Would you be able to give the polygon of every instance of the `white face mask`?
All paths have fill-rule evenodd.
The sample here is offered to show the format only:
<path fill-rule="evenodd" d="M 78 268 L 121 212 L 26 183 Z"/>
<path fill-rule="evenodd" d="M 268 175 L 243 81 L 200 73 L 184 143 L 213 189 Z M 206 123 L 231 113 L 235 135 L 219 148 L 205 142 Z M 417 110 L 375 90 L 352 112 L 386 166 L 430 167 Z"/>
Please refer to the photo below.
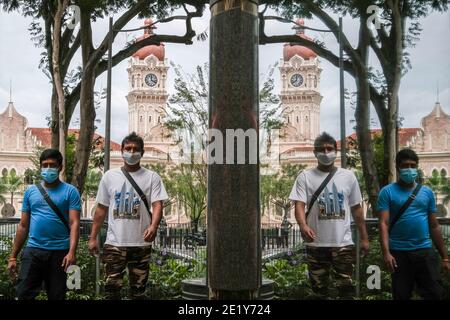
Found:
<path fill-rule="evenodd" d="M 125 151 L 124 153 L 123 151 L 123 158 L 125 162 L 129 165 L 134 165 L 138 163 L 142 157 L 141 153 L 139 152 L 130 153 Z"/>
<path fill-rule="evenodd" d="M 316 153 L 316 157 L 318 160 L 320 164 L 327 166 L 332 165 L 336 158 L 336 153 L 335 151 L 327 153 L 321 152 Z"/>

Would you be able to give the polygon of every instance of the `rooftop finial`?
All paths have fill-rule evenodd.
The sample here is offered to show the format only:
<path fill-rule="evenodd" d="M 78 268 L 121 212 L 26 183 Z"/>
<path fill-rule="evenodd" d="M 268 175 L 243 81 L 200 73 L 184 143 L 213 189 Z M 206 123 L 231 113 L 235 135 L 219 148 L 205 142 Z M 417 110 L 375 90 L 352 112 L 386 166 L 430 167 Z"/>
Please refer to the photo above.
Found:
<path fill-rule="evenodd" d="M 440 96 L 439 89 L 439 81 L 437 81 L 437 101 L 435 102 L 440 103 L 440 100 L 439 97 L 440 99 L 439 94 Z"/>
<path fill-rule="evenodd" d="M 9 102 L 12 102 L 12 80 L 10 77 L 10 97 Z"/>

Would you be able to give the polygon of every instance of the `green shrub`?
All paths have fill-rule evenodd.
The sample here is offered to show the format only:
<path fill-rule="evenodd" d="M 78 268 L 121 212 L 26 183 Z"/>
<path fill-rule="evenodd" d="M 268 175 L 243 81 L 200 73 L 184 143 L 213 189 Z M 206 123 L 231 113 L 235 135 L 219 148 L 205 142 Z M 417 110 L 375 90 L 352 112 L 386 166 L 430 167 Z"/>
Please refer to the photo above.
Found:
<path fill-rule="evenodd" d="M 0 252 L 0 300 L 11 300 L 15 298 L 15 289 L 13 284 L 10 278 L 7 268 L 8 263 L 8 259 L 11 253 L 12 243 L 12 238 L 3 236 L 0 236 L 0 241 L 2 249 Z M 20 262 L 18 260 L 18 268 Z"/>
<path fill-rule="evenodd" d="M 289 251 L 281 258 L 270 260 L 264 263 L 263 264 L 263 276 L 275 282 L 275 299 L 295 299 L 300 300 L 313 298 L 314 296 L 309 283 L 307 265 L 302 261 L 303 257 L 299 249 L 294 251 Z"/>
<path fill-rule="evenodd" d="M 204 275 L 205 265 L 202 259 L 189 261 L 172 258 L 166 250 L 154 250 L 149 268 L 150 268 L 148 291 L 150 299 L 180 299 L 182 292 L 182 281 L 190 278 L 194 278 L 200 275 Z"/>

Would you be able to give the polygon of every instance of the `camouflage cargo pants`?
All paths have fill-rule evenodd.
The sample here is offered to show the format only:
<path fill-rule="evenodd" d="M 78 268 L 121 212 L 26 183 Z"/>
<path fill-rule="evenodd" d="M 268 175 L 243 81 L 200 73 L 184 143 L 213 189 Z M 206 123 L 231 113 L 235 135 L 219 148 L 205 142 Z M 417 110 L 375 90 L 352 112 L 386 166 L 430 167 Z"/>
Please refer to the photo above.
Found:
<path fill-rule="evenodd" d="M 123 286 L 123 277 L 128 266 L 129 284 L 130 291 L 129 298 L 132 299 L 145 299 L 145 291 L 148 279 L 149 271 L 149 264 L 151 253 L 151 247 L 117 247 L 110 245 L 105 245 L 103 249 L 102 261 L 104 262 L 106 276 L 105 287 L 105 298 L 109 300 L 120 300 L 121 296 L 120 293 Z"/>
<path fill-rule="evenodd" d="M 355 252 L 355 247 L 352 245 L 349 246 L 339 247 L 315 247 L 307 246 L 306 253 L 306 260 L 308 265 L 309 275 L 313 291 L 320 296 L 327 297 L 329 294 L 328 290 L 330 285 L 330 276 L 332 272 L 334 274 L 335 282 L 341 298 L 351 298 L 354 293 L 354 287 L 352 279 L 354 270 Z"/>

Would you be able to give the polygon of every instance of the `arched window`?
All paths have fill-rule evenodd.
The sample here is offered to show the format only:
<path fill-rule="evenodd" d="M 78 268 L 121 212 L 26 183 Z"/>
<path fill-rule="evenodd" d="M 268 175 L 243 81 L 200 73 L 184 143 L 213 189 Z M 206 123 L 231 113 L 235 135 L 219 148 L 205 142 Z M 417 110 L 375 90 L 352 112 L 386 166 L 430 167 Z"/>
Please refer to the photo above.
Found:
<path fill-rule="evenodd" d="M 444 169 L 446 168 L 442 168 L 440 174 L 442 178 L 446 178 L 447 174 L 446 170 Z"/>
<path fill-rule="evenodd" d="M 437 169 L 433 169 L 432 173 L 432 177 L 438 177 L 439 175 L 439 173 Z"/>
<path fill-rule="evenodd" d="M 299 122 L 299 117 L 297 115 L 296 120 L 298 124 Z"/>
<path fill-rule="evenodd" d="M 4 177 L 4 178 L 8 175 L 8 171 L 5 167 L 2 171 L 2 177 Z"/>
<path fill-rule="evenodd" d="M 143 116 L 140 116 L 140 122 L 144 121 L 143 120 Z"/>
<path fill-rule="evenodd" d="M 150 117 L 149 115 L 149 123 L 151 123 L 152 119 L 151 115 Z"/>
<path fill-rule="evenodd" d="M 12 170 L 11 168 L 10 175 L 12 176 L 16 176 L 17 174 L 16 170 L 13 168 Z"/>

